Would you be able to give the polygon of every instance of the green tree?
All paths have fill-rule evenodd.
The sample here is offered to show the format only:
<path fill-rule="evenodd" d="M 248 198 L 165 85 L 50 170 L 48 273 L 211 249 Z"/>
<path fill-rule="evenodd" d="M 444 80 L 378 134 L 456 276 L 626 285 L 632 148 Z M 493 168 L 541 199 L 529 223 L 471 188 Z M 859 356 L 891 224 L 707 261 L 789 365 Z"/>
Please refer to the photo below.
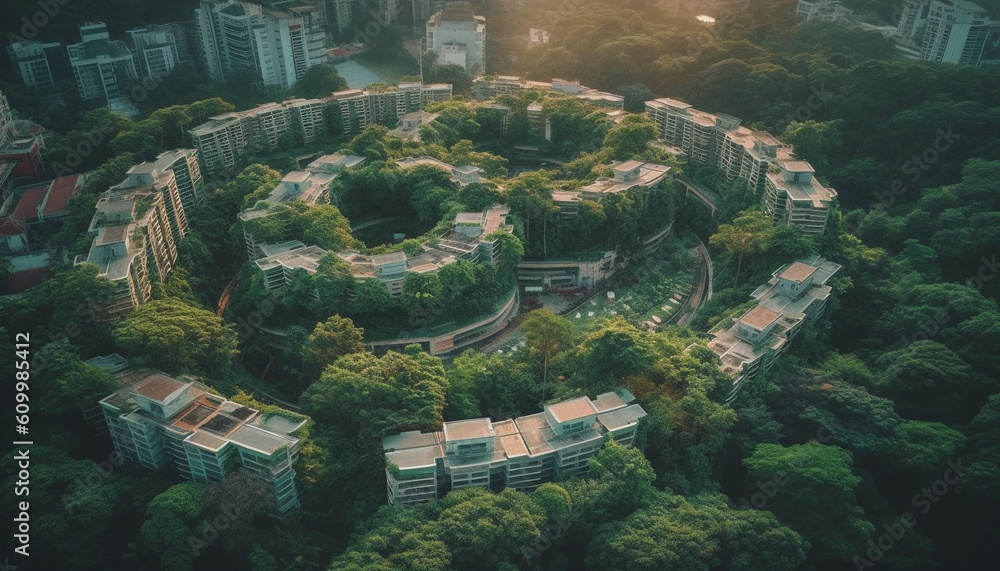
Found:
<path fill-rule="evenodd" d="M 337 68 L 330 64 L 317 64 L 309 68 L 303 76 L 295 84 L 292 89 L 294 94 L 300 97 L 309 99 L 329 97 L 331 93 L 348 89 L 347 81 L 338 74 Z"/>
<path fill-rule="evenodd" d="M 237 335 L 234 326 L 225 324 L 222 319 L 211 312 L 187 304 L 173 298 L 150 302 L 136 309 L 119 322 L 113 332 L 115 343 L 127 354 L 170 373 L 198 372 L 225 377 L 237 353 Z"/>
<path fill-rule="evenodd" d="M 545 399 L 544 387 L 548 380 L 548 368 L 550 359 L 563 350 L 567 349 L 572 335 L 572 329 L 569 321 L 546 310 L 536 310 L 529 313 L 521 323 L 521 328 L 524 333 L 525 339 L 532 354 L 542 362 L 542 384 L 543 388 L 542 401 Z"/>
<path fill-rule="evenodd" d="M 146 517 L 141 526 L 141 533 L 143 544 L 159 556 L 162 567 L 168 571 L 185 571 L 193 569 L 194 561 L 204 548 L 198 524 L 203 522 L 202 516 L 205 511 L 204 499 L 208 486 L 191 482 L 184 482 L 175 485 L 155 497 L 148 505 Z"/>
<path fill-rule="evenodd" d="M 773 231 L 772 223 L 761 211 L 745 211 L 730 224 L 719 225 L 718 232 L 710 237 L 709 243 L 714 246 L 721 247 L 737 257 L 736 277 L 734 281 L 734 286 L 738 284 L 740 269 L 745 256 L 759 252 L 767 241 Z"/>
<path fill-rule="evenodd" d="M 865 541 L 876 529 L 865 519 L 863 510 L 856 505 L 855 490 L 862 479 L 852 473 L 852 456 L 849 452 L 838 447 L 811 442 L 787 447 L 775 444 L 760 444 L 750 457 L 743 460 L 749 475 L 748 488 L 757 493 L 766 493 L 750 485 L 759 483 L 774 492 L 768 492 L 767 509 L 800 534 L 813 546 L 809 556 L 822 560 L 827 558 L 848 561 L 865 546 Z"/>
<path fill-rule="evenodd" d="M 938 422 L 906 421 L 896 426 L 896 438 L 895 461 L 909 474 L 931 476 L 936 474 L 946 462 L 956 457 L 965 448 L 966 438 L 962 433 Z"/>
<path fill-rule="evenodd" d="M 362 329 L 355 327 L 352 319 L 334 315 L 323 322 L 317 323 L 314 329 L 307 339 L 303 348 L 306 362 L 317 377 L 321 370 L 344 355 L 366 351 L 367 347 L 364 342 Z"/>
<path fill-rule="evenodd" d="M 647 150 L 647 143 L 656 139 L 659 134 L 656 125 L 643 115 L 627 115 L 621 123 L 609 129 L 603 143 L 605 147 L 611 149 L 614 158 L 621 160 L 631 159 Z"/>

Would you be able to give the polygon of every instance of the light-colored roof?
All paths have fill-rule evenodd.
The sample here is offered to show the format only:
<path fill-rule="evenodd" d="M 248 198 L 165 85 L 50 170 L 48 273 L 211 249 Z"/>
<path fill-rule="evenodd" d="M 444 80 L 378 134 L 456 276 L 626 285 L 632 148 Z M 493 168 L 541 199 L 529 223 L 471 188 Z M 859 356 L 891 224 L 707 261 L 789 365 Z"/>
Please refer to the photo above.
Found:
<path fill-rule="evenodd" d="M 787 161 L 781 161 L 780 164 L 784 169 L 790 172 L 815 172 L 812 166 L 807 161 L 795 161 L 789 160 Z"/>
<path fill-rule="evenodd" d="M 561 423 L 587 417 L 598 413 L 599 411 L 587 397 L 580 397 L 571 400 L 553 404 L 545 407 L 557 422 Z"/>
<path fill-rule="evenodd" d="M 611 431 L 619 430 L 637 422 L 641 418 L 646 416 L 646 412 L 638 405 L 630 405 L 630 406 L 602 414 L 598 416 L 598 421 L 603 425 L 606 430 Z"/>
<path fill-rule="evenodd" d="M 289 438 L 283 438 L 278 435 L 264 430 L 248 424 L 245 424 L 228 436 L 229 440 L 246 448 L 257 451 L 269 456 L 282 447 L 293 445 L 297 440 Z"/>
<path fill-rule="evenodd" d="M 816 272 L 818 268 L 814 266 L 800 262 L 794 262 L 778 276 L 781 278 L 800 283 L 802 283 Z"/>
<path fill-rule="evenodd" d="M 167 397 L 189 385 L 189 383 L 185 383 L 161 374 L 153 374 L 135 384 L 133 390 L 137 393 L 152 400 L 163 402 Z"/>
<path fill-rule="evenodd" d="M 626 404 L 619 395 L 614 392 L 609 392 L 597 396 L 593 401 L 593 403 L 597 410 L 603 413 L 615 409 L 624 407 Z"/>
<path fill-rule="evenodd" d="M 461 440 L 484 438 L 494 437 L 495 435 L 489 418 L 479 418 L 466 420 L 449 422 L 444 423 L 443 430 L 446 442 Z"/>
<path fill-rule="evenodd" d="M 781 317 L 781 314 L 761 306 L 758 306 L 747 313 L 739 320 L 759 330 L 762 330 Z"/>
<path fill-rule="evenodd" d="M 642 166 L 646 164 L 641 161 L 634 160 L 630 160 L 621 163 L 613 167 L 614 170 L 629 171 L 633 170 Z"/>

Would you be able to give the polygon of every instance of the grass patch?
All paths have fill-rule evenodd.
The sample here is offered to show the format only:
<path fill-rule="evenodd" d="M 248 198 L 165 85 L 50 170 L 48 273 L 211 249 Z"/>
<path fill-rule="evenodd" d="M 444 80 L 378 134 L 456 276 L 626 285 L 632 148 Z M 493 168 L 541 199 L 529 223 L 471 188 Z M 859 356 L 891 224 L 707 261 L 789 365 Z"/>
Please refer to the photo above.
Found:
<path fill-rule="evenodd" d="M 394 83 L 398 83 L 403 77 L 419 74 L 419 68 L 417 64 L 398 60 L 391 60 L 379 55 L 370 53 L 364 53 L 356 55 L 352 58 L 360 64 L 368 68 Z"/>

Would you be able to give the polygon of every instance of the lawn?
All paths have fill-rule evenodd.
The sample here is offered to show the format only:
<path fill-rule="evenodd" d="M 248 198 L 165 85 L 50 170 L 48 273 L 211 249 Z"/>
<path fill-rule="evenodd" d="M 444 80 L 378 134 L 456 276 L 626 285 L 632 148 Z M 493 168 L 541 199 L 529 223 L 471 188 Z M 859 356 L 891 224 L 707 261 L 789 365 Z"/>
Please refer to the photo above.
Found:
<path fill-rule="evenodd" d="M 368 53 L 363 53 L 352 57 L 355 61 L 387 79 L 395 83 L 399 82 L 401 78 L 408 76 L 419 75 L 419 67 L 414 63 L 397 60 L 391 60 L 379 55 Z"/>

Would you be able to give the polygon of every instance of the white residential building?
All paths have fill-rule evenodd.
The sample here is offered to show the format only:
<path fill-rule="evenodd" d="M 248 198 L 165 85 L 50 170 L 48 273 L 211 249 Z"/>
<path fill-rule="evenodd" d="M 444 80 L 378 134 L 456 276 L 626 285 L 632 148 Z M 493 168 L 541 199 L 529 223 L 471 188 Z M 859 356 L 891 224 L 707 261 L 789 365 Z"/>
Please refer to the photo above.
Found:
<path fill-rule="evenodd" d="M 154 78 L 161 77 L 168 74 L 177 64 L 189 62 L 191 58 L 188 47 L 187 33 L 181 24 L 162 24 L 128 30 L 132 45 L 132 53 L 135 60 L 136 67 L 143 77 Z"/>
<path fill-rule="evenodd" d="M 323 101 L 315 99 L 295 99 L 277 103 L 264 104 L 247 111 L 233 112 L 211 117 L 208 121 L 190 130 L 193 144 L 199 152 L 206 173 L 212 174 L 236 165 L 238 157 L 254 149 L 275 148 L 283 135 L 295 131 L 305 144 L 313 142 L 324 132 L 322 113 Z"/>
<path fill-rule="evenodd" d="M 839 0 L 799 0 L 797 7 L 797 14 L 809 21 L 814 20 L 828 22 L 833 22 L 846 20 L 853 15 L 853 11 L 847 8 L 842 6 Z"/>
<path fill-rule="evenodd" d="M 264 10 L 260 5 L 234 1 L 215 3 L 204 0 L 195 13 L 195 24 L 206 68 L 212 79 L 221 80 L 232 70 L 239 68 L 256 70 L 261 73 L 264 84 L 290 88 L 311 66 L 327 61 L 324 33 L 322 29 L 320 12 L 314 6 L 300 6 L 281 11 Z"/>
<path fill-rule="evenodd" d="M 65 68 L 66 52 L 60 43 L 16 42 L 7 47 L 8 54 L 13 67 L 25 85 L 42 89 L 52 89 L 59 75 L 58 67 L 61 62 Z"/>
<path fill-rule="evenodd" d="M 758 304 L 737 319 L 724 319 L 712 333 L 707 347 L 721 357 L 720 369 L 733 378 L 733 386 L 728 397 L 729 402 L 735 399 L 742 385 L 770 368 L 778 357 L 786 351 L 794 338 L 803 328 L 820 317 L 832 292 L 828 281 L 843 267 L 838 264 L 819 257 L 784 265 L 773 273 L 770 281 L 758 288 L 750 295 Z"/>
<path fill-rule="evenodd" d="M 507 487 L 522 491 L 532 491 L 545 482 L 585 475 L 589 469 L 588 461 L 598 453 L 606 436 L 627 447 L 632 446 L 640 419 L 647 415 L 628 390 L 620 388 L 591 400 L 586 396 L 544 406 L 543 412 L 498 422 L 483 418 L 445 422 L 441 431 L 430 433 L 414 431 L 383 437 L 383 444 L 387 466 L 385 470 L 389 505 L 414 505 L 441 497 L 451 490 L 469 487 Z"/>
<path fill-rule="evenodd" d="M 903 56 L 937 62 L 977 66 L 981 64 L 984 51 L 990 37 L 994 33 L 1000 22 L 991 20 L 987 11 L 978 5 L 964 0 L 908 0 L 904 6 L 896 32 L 897 48 Z"/>
<path fill-rule="evenodd" d="M 234 467 L 239 466 L 253 474 L 263 485 L 270 498 L 264 497 L 274 516 L 281 517 L 299 506 L 293 463 L 303 442 L 296 433 L 309 419 L 286 411 L 264 413 L 214 394 L 208 386 L 189 378 L 176 379 L 151 369 L 128 369 L 116 375 L 123 388 L 99 401 L 116 451 L 126 460 L 155 471 L 170 464 L 183 478 L 200 483 L 220 484 Z"/>
<path fill-rule="evenodd" d="M 474 14 L 471 5 L 467 2 L 451 2 L 441 11 L 436 13 L 427 21 L 426 30 L 427 45 L 438 57 L 438 63 L 459 65 L 472 75 L 479 75 L 484 71 L 485 59 L 485 18 Z"/>
<path fill-rule="evenodd" d="M 351 89 L 333 93 L 330 100 L 339 104 L 343 131 L 350 134 L 359 132 L 372 123 L 390 123 L 410 113 L 418 110 L 428 102 L 447 100 L 451 98 L 453 87 L 449 84 L 434 84 L 422 85 L 416 82 L 408 82 L 397 86 L 371 90 L 363 89 Z"/>
<path fill-rule="evenodd" d="M 122 41 L 110 41 L 106 25 L 102 22 L 81 25 L 79 29 L 82 42 L 67 46 L 71 67 L 82 98 L 86 100 L 103 99 L 109 103 L 122 97 L 121 89 L 123 81 L 137 76 L 132 54 Z"/>

